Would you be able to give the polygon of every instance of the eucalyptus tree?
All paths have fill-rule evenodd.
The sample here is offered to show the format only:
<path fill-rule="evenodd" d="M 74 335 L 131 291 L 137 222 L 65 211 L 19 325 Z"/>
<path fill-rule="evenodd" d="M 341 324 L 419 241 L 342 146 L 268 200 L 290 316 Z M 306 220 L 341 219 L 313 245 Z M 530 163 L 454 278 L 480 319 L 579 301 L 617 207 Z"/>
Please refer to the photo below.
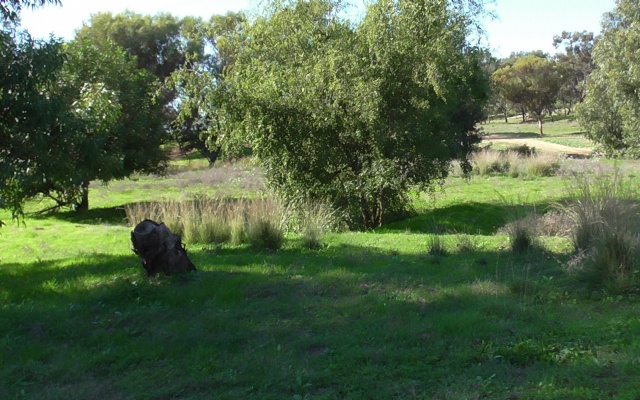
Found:
<path fill-rule="evenodd" d="M 638 11 L 640 4 L 637 0 L 618 0 L 613 11 L 604 15 L 602 27 L 602 39 L 595 44 L 593 51 L 594 70 L 588 79 L 585 100 L 575 109 L 579 122 L 586 131 L 586 136 L 601 146 L 602 150 L 609 155 L 622 155 L 634 157 L 640 156 L 640 117 L 638 113 L 640 102 L 638 95 L 640 91 L 640 60 L 637 56 L 640 52 L 640 15 Z"/>
<path fill-rule="evenodd" d="M 592 55 L 594 46 L 599 37 L 594 35 L 594 33 L 585 31 L 579 32 L 564 32 L 560 35 L 555 36 L 553 44 L 556 49 L 562 48 L 563 52 L 558 53 L 555 57 L 564 76 L 563 83 L 560 89 L 558 97 L 569 114 L 572 110 L 573 106 L 583 101 L 586 93 L 586 81 L 593 70 L 595 66 Z"/>
<path fill-rule="evenodd" d="M 446 177 L 453 159 L 460 159 L 465 170 L 469 170 L 467 158 L 478 138 L 475 126 L 483 117 L 483 107 L 488 95 L 488 78 L 480 66 L 481 50 L 469 42 L 470 34 L 482 12 L 482 5 L 475 1 L 407 0 L 382 0 L 368 6 L 364 20 L 356 25 L 342 18 L 342 2 L 330 0 L 268 1 L 261 14 L 246 25 L 243 42 L 234 66 L 227 77 L 240 118 L 242 136 L 251 142 L 254 153 L 265 168 L 269 184 L 289 199 L 325 198 L 350 212 L 352 223 L 368 227 L 377 226 L 409 210 L 411 190 L 427 190 Z"/>
<path fill-rule="evenodd" d="M 220 123 L 211 114 L 203 115 L 201 104 L 208 91 L 202 83 L 203 79 L 214 82 L 220 79 L 222 69 L 231 64 L 233 59 L 223 38 L 227 32 L 232 31 L 243 21 L 242 13 L 229 13 L 225 15 L 215 15 L 209 20 L 193 17 L 178 18 L 170 14 L 144 15 L 128 11 L 120 14 L 102 13 L 95 14 L 77 33 L 77 40 L 90 38 L 95 45 L 105 51 L 114 43 L 125 50 L 128 57 L 136 62 L 139 68 L 144 69 L 156 76 L 160 87 L 158 100 L 164 107 L 158 116 L 162 121 L 165 128 L 185 151 L 196 149 L 209 160 L 210 165 L 214 165 L 220 150 L 212 138 Z M 185 77 L 191 73 L 189 82 Z M 201 82 L 195 83 L 196 78 Z"/>
<path fill-rule="evenodd" d="M 508 65 L 497 70 L 492 76 L 492 80 L 504 98 L 514 103 L 523 105 L 528 111 L 535 115 L 539 128 L 539 134 L 543 136 L 543 118 L 545 110 L 551 107 L 555 101 L 563 81 L 563 77 L 558 70 L 556 63 L 552 60 L 531 55 L 517 59 L 512 65 Z"/>

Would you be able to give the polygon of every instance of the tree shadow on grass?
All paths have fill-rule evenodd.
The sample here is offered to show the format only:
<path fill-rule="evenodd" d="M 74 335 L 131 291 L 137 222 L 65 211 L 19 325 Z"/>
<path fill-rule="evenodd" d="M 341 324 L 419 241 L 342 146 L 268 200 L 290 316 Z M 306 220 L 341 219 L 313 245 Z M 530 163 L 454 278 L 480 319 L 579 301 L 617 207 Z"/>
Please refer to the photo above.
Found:
<path fill-rule="evenodd" d="M 484 235 L 493 235 L 508 222 L 518 217 L 524 217 L 529 209 L 534 209 L 538 212 L 544 212 L 552 207 L 552 203 L 546 202 L 522 205 L 516 204 L 504 204 L 473 202 L 465 202 L 442 207 L 437 207 L 420 212 L 415 216 L 402 221 L 386 225 L 377 231 L 381 233 L 394 232 L 408 232 L 438 234 L 445 233 L 455 234 Z"/>
<path fill-rule="evenodd" d="M 124 205 L 122 206 L 92 208 L 86 211 L 78 211 L 70 210 L 42 213 L 36 213 L 29 215 L 30 218 L 37 219 L 52 219 L 79 224 L 89 224 L 91 225 L 109 223 L 107 224 L 114 224 L 125 225 L 127 220 Z"/>
<path fill-rule="evenodd" d="M 561 344 L 576 332 L 564 329 L 558 315 L 536 309 L 534 304 L 521 308 L 522 297 L 508 288 L 511 278 L 523 279 L 504 251 L 481 251 L 452 255 L 435 262 L 427 254 L 407 254 L 366 246 L 345 245 L 314 252 L 290 248 L 273 253 L 227 248 L 218 251 L 196 250 L 191 252 L 200 272 L 178 277 L 145 279 L 133 256 L 88 255 L 79 260 L 48 261 L 26 265 L 8 265 L 0 270 L 0 288 L 5 297 L 6 341 L 17 343 L 0 349 L 13 357 L 11 370 L 0 375 L 12 395 L 25 388 L 27 397 L 38 398 L 60 386 L 118 376 L 117 383 L 100 393 L 103 398 L 166 397 L 173 393 L 185 398 L 207 398 L 213 386 L 221 398 L 280 398 L 298 394 L 302 397 L 341 398 L 347 393 L 358 398 L 407 398 L 418 392 L 434 397 L 444 386 L 458 392 L 460 398 L 490 397 L 474 384 L 478 375 L 496 376 L 496 387 L 521 387 L 528 381 L 522 367 L 550 373 L 573 366 L 540 364 L 548 354 L 525 352 L 520 364 L 507 369 L 509 358 L 492 358 L 494 348 L 518 351 L 518 344 L 531 336 Z M 141 388 L 141 379 L 155 376 L 172 377 Z M 28 358 L 18 351 L 28 349 Z M 89 283 L 73 286 L 84 279 Z M 536 281 L 534 272 L 527 277 Z"/>

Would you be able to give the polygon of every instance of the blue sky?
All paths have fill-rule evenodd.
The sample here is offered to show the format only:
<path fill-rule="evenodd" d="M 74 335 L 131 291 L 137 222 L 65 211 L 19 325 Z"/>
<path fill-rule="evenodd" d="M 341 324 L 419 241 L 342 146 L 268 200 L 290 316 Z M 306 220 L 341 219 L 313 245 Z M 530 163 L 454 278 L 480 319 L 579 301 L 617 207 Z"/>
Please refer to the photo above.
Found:
<path fill-rule="evenodd" d="M 495 55 L 503 57 L 514 51 L 542 50 L 551 53 L 555 52 L 552 45 L 553 36 L 559 34 L 563 31 L 600 31 L 600 21 L 603 13 L 613 10 L 615 6 L 615 0 L 494 0 L 486 7 L 497 14 L 497 19 L 485 22 L 489 46 Z M 23 26 L 36 37 L 47 37 L 50 33 L 66 39 L 72 38 L 74 31 L 87 21 L 92 13 L 102 11 L 121 12 L 127 9 L 144 14 L 155 14 L 159 12 L 168 12 L 178 16 L 194 15 L 205 18 L 231 10 L 235 11 L 255 8 L 258 0 L 116 0 L 105 1 L 84 0 L 62 0 L 63 7 L 48 6 L 34 11 L 23 11 L 22 16 Z"/>

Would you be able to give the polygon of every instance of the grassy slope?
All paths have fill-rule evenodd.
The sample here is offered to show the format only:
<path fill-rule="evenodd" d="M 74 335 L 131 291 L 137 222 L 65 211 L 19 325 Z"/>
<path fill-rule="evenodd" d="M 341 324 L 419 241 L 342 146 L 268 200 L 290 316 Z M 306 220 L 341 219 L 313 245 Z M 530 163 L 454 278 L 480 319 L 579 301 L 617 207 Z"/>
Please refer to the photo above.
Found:
<path fill-rule="evenodd" d="M 286 248 L 275 253 L 257 252 L 241 247 L 188 246 L 199 273 L 183 277 L 145 279 L 139 264 L 129 248 L 129 228 L 121 224 L 123 204 L 139 197 L 150 200 L 184 192 L 183 181 L 142 178 L 136 183 L 92 188 L 93 211 L 82 215 L 66 213 L 26 221 L 26 227 L 7 226 L 0 231 L 0 393 L 7 398 L 66 399 L 70 398 L 133 399 L 230 399 L 493 398 L 636 398 L 640 370 L 639 307 L 632 298 L 612 298 L 584 290 L 566 275 L 567 239 L 548 238 L 547 251 L 516 257 L 506 251 L 507 238 L 493 235 L 509 214 L 519 213 L 518 202 L 535 203 L 541 210 L 562 197 L 565 185 L 559 177 L 524 181 L 498 177 L 480 178 L 468 182 L 452 178 L 435 200 L 422 197 L 417 203 L 422 212 L 416 217 L 374 232 L 333 234 L 327 240 L 328 248 L 318 252 L 299 249 L 294 237 Z M 441 234 L 452 255 L 434 258 L 426 253 L 427 239 L 435 233 Z M 230 192 L 244 192 L 256 186 L 253 172 L 235 174 Z M 473 250 L 456 251 L 461 233 L 472 235 Z"/>

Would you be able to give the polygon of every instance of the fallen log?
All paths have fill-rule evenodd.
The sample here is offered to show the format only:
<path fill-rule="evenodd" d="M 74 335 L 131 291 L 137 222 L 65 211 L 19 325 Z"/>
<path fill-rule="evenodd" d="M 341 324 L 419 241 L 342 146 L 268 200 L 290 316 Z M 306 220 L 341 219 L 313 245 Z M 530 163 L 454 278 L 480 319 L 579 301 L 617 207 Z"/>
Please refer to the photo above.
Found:
<path fill-rule="evenodd" d="M 166 225 L 149 220 L 145 220 L 136 225 L 131 233 L 132 249 L 139 257 L 148 276 L 153 276 L 160 272 L 168 275 L 196 270 L 195 265 L 191 262 L 183 245 L 180 236 L 172 233 Z"/>

